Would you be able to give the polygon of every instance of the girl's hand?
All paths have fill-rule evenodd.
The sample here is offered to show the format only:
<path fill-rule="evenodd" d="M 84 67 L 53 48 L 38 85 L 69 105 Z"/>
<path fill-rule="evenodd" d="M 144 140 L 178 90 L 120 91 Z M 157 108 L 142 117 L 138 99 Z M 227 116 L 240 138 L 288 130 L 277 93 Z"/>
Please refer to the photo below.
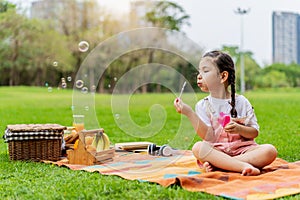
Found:
<path fill-rule="evenodd" d="M 176 98 L 174 101 L 174 105 L 176 109 L 177 112 L 186 115 L 193 110 L 192 109 L 191 107 L 184 103 L 183 102 L 180 98 Z"/>
<path fill-rule="evenodd" d="M 227 124 L 224 128 L 225 132 L 229 133 L 230 134 L 240 134 L 242 129 L 242 125 L 237 123 L 233 121 L 231 121 L 231 122 Z"/>
<path fill-rule="evenodd" d="M 183 103 L 181 99 L 180 98 L 176 98 L 174 101 L 174 105 L 176 110 L 178 113 L 182 113 L 183 105 Z"/>
<path fill-rule="evenodd" d="M 242 118 L 232 118 L 231 120 L 239 124 L 245 125 L 245 123 L 246 117 Z"/>

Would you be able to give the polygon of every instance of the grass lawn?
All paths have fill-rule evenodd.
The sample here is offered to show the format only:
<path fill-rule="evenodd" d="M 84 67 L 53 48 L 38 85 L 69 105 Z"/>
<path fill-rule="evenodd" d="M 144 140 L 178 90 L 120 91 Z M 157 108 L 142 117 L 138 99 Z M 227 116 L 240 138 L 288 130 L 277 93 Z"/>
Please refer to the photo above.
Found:
<path fill-rule="evenodd" d="M 128 181 L 116 176 L 105 176 L 98 173 L 91 173 L 80 171 L 75 171 L 47 164 L 30 162 L 10 161 L 8 155 L 6 143 L 2 140 L 0 144 L 0 199 L 150 199 L 223 199 L 208 194 L 196 192 L 188 192 L 177 186 L 165 188 L 159 185 L 134 181 Z M 95 109 L 99 125 L 104 128 L 113 143 L 133 141 L 147 141 L 154 142 L 160 145 L 168 143 L 177 148 L 190 148 L 198 139 L 187 119 L 176 113 L 173 107 L 174 94 L 157 94 L 135 95 L 128 101 L 132 126 L 131 128 L 125 125 L 123 119 L 130 117 L 120 109 L 116 111 L 111 109 L 111 95 L 96 94 L 95 99 Z M 276 146 L 280 157 L 290 162 L 300 160 L 300 89 L 273 89 L 247 92 L 245 95 L 254 106 L 260 126 L 260 136 L 255 140 L 259 143 L 270 143 Z M 1 101 L 0 108 L 0 134 L 2 138 L 7 124 L 34 123 L 57 123 L 67 126 L 72 126 L 72 90 L 59 90 L 53 89 L 51 93 L 46 88 L 24 87 L 0 87 L 0 97 Z M 183 94 L 182 98 L 193 107 L 196 101 L 192 94 Z M 139 135 L 136 130 L 147 132 L 149 129 L 149 134 Z M 298 199 L 300 195 L 297 195 L 283 199 Z M 199 93 L 197 99 L 201 98 L 207 94 Z"/>

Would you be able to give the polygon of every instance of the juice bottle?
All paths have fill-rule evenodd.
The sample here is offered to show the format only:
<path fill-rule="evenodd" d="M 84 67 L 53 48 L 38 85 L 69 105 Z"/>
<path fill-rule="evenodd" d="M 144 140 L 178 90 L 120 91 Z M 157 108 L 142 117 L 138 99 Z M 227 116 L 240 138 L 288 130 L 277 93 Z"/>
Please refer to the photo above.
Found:
<path fill-rule="evenodd" d="M 79 132 L 82 130 L 84 130 L 84 115 L 73 115 L 73 127 L 75 127 L 76 131 Z"/>

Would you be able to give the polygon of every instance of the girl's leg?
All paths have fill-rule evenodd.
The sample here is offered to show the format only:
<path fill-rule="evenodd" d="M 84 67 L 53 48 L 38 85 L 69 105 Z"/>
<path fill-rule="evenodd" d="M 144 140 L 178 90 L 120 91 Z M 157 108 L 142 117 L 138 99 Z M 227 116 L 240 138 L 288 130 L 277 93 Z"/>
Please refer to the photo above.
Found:
<path fill-rule="evenodd" d="M 248 150 L 243 154 L 234 157 L 237 159 L 243 162 L 246 162 L 258 168 L 262 168 L 270 164 L 276 159 L 277 155 L 277 151 L 275 147 L 273 145 L 269 144 L 264 144 L 262 145 L 256 146 Z"/>
<path fill-rule="evenodd" d="M 218 168 L 230 171 L 239 172 L 243 174 L 241 175 L 256 175 L 260 174 L 260 170 L 248 163 L 237 159 L 215 149 L 208 143 L 206 142 L 198 142 L 193 146 L 192 150 L 195 157 L 205 163 L 206 162 Z"/>

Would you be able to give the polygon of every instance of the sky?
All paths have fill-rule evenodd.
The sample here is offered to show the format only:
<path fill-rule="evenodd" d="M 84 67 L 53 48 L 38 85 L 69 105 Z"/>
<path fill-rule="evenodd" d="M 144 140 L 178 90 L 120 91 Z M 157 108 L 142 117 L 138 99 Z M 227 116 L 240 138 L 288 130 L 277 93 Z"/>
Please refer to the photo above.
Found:
<path fill-rule="evenodd" d="M 262 66 L 271 64 L 272 60 L 272 11 L 286 11 L 300 14 L 300 0 L 173 0 L 185 9 L 186 13 L 190 16 L 190 20 L 191 26 L 184 27 L 183 30 L 187 35 L 187 37 L 202 46 L 207 50 L 220 49 L 223 45 L 240 46 L 241 42 L 241 15 L 237 15 L 235 12 L 239 7 L 243 9 L 249 9 L 249 13 L 243 16 L 243 49 L 246 51 L 251 51 L 255 60 Z M 104 6 L 113 13 L 125 13 L 129 11 L 130 7 L 130 2 L 135 0 L 99 0 L 100 5 Z M 23 5 L 34 0 L 22 0 Z"/>

